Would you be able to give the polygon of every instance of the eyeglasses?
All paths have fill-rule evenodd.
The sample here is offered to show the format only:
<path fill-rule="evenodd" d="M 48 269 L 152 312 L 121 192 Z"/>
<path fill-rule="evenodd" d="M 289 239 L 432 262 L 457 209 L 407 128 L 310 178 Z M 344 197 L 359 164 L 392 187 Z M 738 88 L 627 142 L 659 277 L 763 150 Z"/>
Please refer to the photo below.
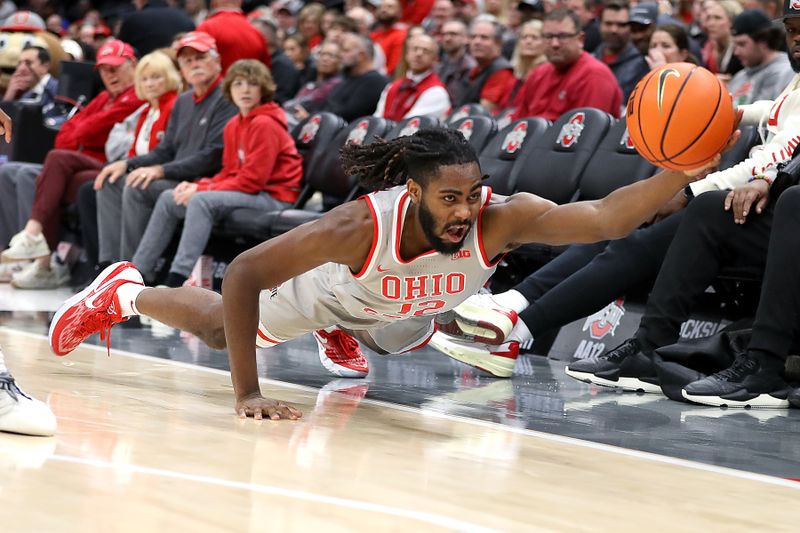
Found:
<path fill-rule="evenodd" d="M 321 52 L 317 55 L 321 58 L 321 57 L 325 57 L 337 59 L 339 58 L 339 54 L 327 52 Z"/>
<path fill-rule="evenodd" d="M 579 35 L 579 33 L 559 33 L 555 34 L 547 33 L 541 35 L 543 39 L 548 42 L 553 40 L 564 41 L 575 37 Z"/>

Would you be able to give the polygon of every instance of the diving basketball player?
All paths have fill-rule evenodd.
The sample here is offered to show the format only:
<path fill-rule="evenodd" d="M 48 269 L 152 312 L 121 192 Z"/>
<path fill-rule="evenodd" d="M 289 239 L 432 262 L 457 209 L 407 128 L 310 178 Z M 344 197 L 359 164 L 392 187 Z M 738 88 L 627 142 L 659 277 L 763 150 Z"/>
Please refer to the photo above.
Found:
<path fill-rule="evenodd" d="M 213 348 L 228 350 L 237 411 L 242 416 L 296 419 L 302 415 L 295 407 L 261 396 L 256 365 L 256 347 L 273 346 L 311 332 L 321 345 L 321 359 L 329 367 L 365 361 L 358 342 L 381 354 L 407 352 L 423 346 L 433 334 L 433 317 L 458 305 L 485 285 L 503 254 L 522 244 L 534 242 L 556 245 L 621 238 L 641 224 L 700 173 L 664 171 L 647 180 L 620 189 L 601 200 L 558 205 L 525 192 L 492 201 L 490 188 L 483 186 L 477 155 L 459 132 L 435 127 L 390 141 L 378 141 L 366 146 L 347 145 L 342 152 L 343 167 L 348 174 L 361 176 L 364 187 L 382 190 L 335 208 L 321 218 L 245 251 L 230 264 L 223 282 L 222 295 L 198 288 L 147 288 L 133 265 L 124 261 L 108 267 L 87 289 L 67 301 L 56 314 L 50 328 L 51 347 L 57 355 L 66 355 L 96 331 L 106 339 L 112 325 L 139 313 L 197 335 Z M 516 353 L 509 351 L 487 364 L 513 364 Z"/>

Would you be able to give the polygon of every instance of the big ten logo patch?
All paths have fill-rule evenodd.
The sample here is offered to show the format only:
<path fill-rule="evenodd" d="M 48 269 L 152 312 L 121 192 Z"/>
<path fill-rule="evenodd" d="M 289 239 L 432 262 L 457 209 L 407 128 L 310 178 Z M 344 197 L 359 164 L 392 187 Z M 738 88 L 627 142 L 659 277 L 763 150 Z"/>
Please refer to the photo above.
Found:
<path fill-rule="evenodd" d="M 627 128 L 626 127 L 620 140 L 620 145 L 625 147 L 626 150 L 634 151 L 635 147 L 629 135 Z"/>
<path fill-rule="evenodd" d="M 585 116 L 583 112 L 575 113 L 563 126 L 559 134 L 558 142 L 562 147 L 567 148 L 572 147 L 578 140 L 584 128 Z"/>
<path fill-rule="evenodd" d="M 363 120 L 358 123 L 356 127 L 350 131 L 346 140 L 345 144 L 350 143 L 356 145 L 362 145 L 366 137 L 368 131 L 369 125 L 369 120 Z"/>
<path fill-rule="evenodd" d="M 614 336 L 617 328 L 625 312 L 623 305 L 625 299 L 619 298 L 593 315 L 588 316 L 581 330 L 588 331 L 592 339 L 601 340 L 607 335 Z"/>
<path fill-rule="evenodd" d="M 451 260 L 457 260 L 471 257 L 471 251 L 469 250 L 460 250 L 451 255 Z"/>
<path fill-rule="evenodd" d="M 301 130 L 300 137 L 300 141 L 307 144 L 313 141 L 320 127 L 321 119 L 320 115 L 313 115 L 306 123 Z"/>
<path fill-rule="evenodd" d="M 458 126 L 457 130 L 464 136 L 465 140 L 469 141 L 473 132 L 474 122 L 472 119 L 466 119 Z"/>
<path fill-rule="evenodd" d="M 419 130 L 420 126 L 420 119 L 415 117 L 409 120 L 409 121 L 405 126 L 399 133 L 398 137 L 402 137 L 409 136 L 415 134 Z"/>
<path fill-rule="evenodd" d="M 506 136 L 501 147 L 506 153 L 513 154 L 520 149 L 527 135 L 528 123 L 523 121 L 517 124 Z"/>

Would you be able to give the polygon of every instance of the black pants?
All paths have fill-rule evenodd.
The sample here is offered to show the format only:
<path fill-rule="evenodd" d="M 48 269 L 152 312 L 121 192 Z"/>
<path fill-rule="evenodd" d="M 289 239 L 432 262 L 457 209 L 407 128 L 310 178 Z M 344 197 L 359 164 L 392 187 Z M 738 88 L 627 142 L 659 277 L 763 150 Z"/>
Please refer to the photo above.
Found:
<path fill-rule="evenodd" d="M 89 261 L 91 265 L 97 264 L 98 258 L 98 233 L 96 193 L 93 187 L 93 182 L 84 183 L 78 190 L 77 197 L 77 203 L 80 220 L 82 239 L 85 250 Z"/>
<path fill-rule="evenodd" d="M 683 212 L 679 212 L 655 224 L 635 231 L 627 237 L 618 240 L 585 245 L 573 245 L 558 257 L 528 277 L 515 287 L 532 304 L 519 315 L 534 336 L 594 313 L 630 290 L 645 283 L 651 283 L 655 278 L 683 216 Z"/>
<path fill-rule="evenodd" d="M 770 204 L 760 215 L 752 211 L 744 225 L 735 225 L 732 213 L 723 209 L 724 201 L 727 191 L 716 191 L 702 194 L 687 205 L 683 219 L 670 246 L 648 301 L 646 310 L 636 334 L 645 351 L 651 351 L 658 347 L 675 343 L 679 338 L 680 325 L 687 319 L 697 300 L 709 285 L 713 283 L 723 266 L 746 266 L 764 269 L 766 254 L 772 223 L 774 206 Z"/>
<path fill-rule="evenodd" d="M 759 350 L 784 359 L 797 344 L 800 325 L 800 186 L 789 187 L 780 197 L 775 207 L 759 306 L 756 314 L 751 341 L 749 346 L 750 350 Z"/>

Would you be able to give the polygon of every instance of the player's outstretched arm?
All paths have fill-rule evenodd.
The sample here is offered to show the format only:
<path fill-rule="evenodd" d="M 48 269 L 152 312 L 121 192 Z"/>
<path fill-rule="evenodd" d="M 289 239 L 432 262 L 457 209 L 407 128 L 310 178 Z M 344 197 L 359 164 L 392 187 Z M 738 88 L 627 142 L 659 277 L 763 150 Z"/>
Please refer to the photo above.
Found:
<path fill-rule="evenodd" d="M 594 242 L 622 238 L 651 218 L 657 210 L 705 169 L 718 163 L 718 155 L 716 159 L 702 168 L 690 172 L 662 171 L 650 178 L 616 190 L 603 199 L 559 205 L 530 194 L 522 193 L 509 196 L 504 203 L 491 206 L 487 211 L 485 242 L 492 247 L 491 251 L 499 253 L 510 250 L 519 245 L 532 242 L 554 245 Z"/>
<path fill-rule="evenodd" d="M 296 409 L 261 396 L 258 380 L 255 353 L 255 341 L 258 329 L 260 291 L 275 287 L 292 278 L 328 262 L 347 264 L 355 273 L 360 269 L 370 249 L 373 233 L 371 216 L 365 203 L 357 200 L 336 208 L 317 221 L 306 224 L 263 243 L 239 255 L 227 269 L 222 288 L 225 333 L 238 414 L 247 416 L 294 419 L 302 415 Z"/>

